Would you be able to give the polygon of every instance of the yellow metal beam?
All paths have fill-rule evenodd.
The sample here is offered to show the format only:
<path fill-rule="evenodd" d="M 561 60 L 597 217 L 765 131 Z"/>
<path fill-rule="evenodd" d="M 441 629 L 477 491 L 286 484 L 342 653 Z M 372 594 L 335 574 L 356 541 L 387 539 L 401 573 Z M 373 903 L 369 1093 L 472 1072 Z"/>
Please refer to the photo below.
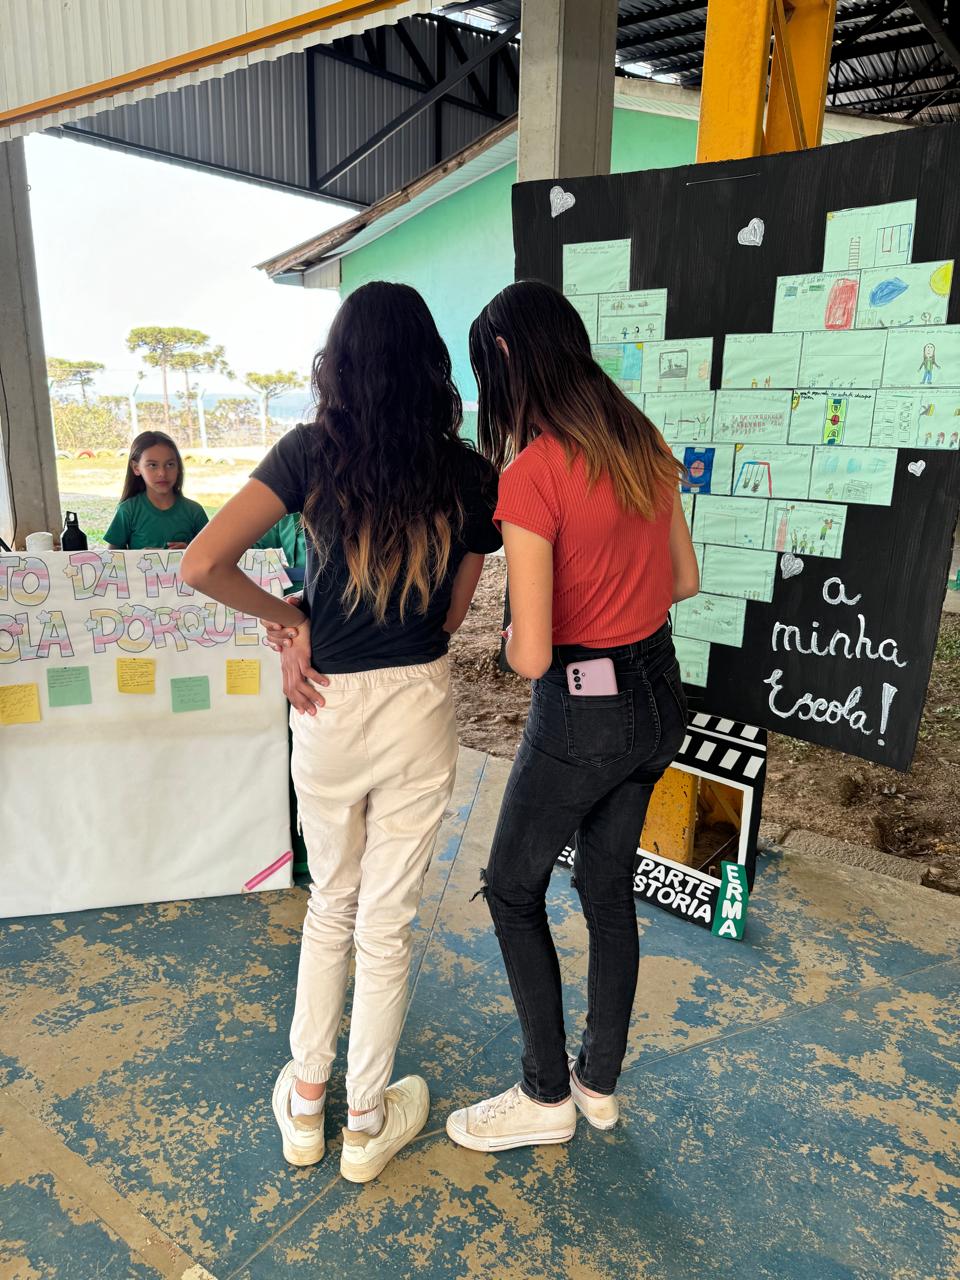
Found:
<path fill-rule="evenodd" d="M 772 153 L 820 145 L 821 139 L 837 0 L 788 0 L 783 17 L 778 20 L 778 9 L 784 11 L 784 0 L 775 0 L 774 16 L 775 56 L 772 69 L 763 146 L 763 153 Z M 782 22 L 783 36 L 777 27 Z"/>
<path fill-rule="evenodd" d="M 763 116 L 767 85 L 772 23 L 773 0 L 709 0 L 707 10 L 697 161 L 704 162 L 755 156 L 761 152 L 763 133 Z"/>

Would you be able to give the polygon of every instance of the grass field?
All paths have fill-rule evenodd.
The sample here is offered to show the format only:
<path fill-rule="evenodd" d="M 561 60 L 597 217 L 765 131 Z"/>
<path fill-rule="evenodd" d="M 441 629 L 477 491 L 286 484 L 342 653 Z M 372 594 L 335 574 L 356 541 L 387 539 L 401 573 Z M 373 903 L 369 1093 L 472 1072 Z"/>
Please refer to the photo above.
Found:
<path fill-rule="evenodd" d="M 75 511 L 91 545 L 103 542 L 103 534 L 110 522 L 118 504 L 123 484 L 126 456 L 101 454 L 91 458 L 57 460 L 62 509 Z M 215 513 L 244 483 L 259 456 L 258 450 L 224 452 L 222 457 L 198 459 L 185 458 L 185 495 L 201 503 L 209 516 Z"/>

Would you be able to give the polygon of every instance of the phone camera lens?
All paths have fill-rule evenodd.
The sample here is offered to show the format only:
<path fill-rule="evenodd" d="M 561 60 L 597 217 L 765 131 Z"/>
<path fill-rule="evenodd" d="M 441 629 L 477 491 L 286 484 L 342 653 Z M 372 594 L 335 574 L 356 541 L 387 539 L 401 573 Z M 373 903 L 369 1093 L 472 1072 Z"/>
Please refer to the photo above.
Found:
<path fill-rule="evenodd" d="M 574 668 L 573 673 L 574 677 L 578 677 L 582 674 L 581 673 L 578 669 Z"/>

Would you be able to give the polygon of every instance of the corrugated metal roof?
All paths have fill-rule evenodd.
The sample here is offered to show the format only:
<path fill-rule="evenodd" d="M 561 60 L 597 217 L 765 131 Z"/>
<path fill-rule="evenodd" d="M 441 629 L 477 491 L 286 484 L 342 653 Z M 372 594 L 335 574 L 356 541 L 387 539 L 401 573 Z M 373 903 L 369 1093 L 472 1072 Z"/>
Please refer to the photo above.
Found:
<path fill-rule="evenodd" d="M 368 205 L 405 186 L 444 159 L 457 154 L 496 123 L 514 114 L 517 106 L 518 52 L 516 46 L 501 48 L 495 62 L 482 62 L 476 72 L 335 180 L 324 185 L 324 176 L 390 121 L 429 92 L 436 81 L 490 46 L 492 35 L 444 20 L 419 16 L 379 30 L 365 40 L 345 38 L 150 99 L 106 111 L 65 127 L 67 133 L 103 145 L 127 148 L 188 165 L 197 165 L 350 203 Z"/>
<path fill-rule="evenodd" d="M 844 109 L 922 123 L 935 123 L 960 118 L 960 65 L 945 52 L 906 0 L 838 0 L 827 105 L 836 110 Z M 706 24 L 706 0 L 618 0 L 617 64 L 645 76 L 689 87 L 700 85 Z M 459 5 L 461 20 L 494 25 L 513 20 L 520 12 L 520 0 L 493 0 L 489 3 Z M 960 45 L 955 2 L 934 4 L 926 6 L 935 20 L 946 13 L 943 25 L 954 46 Z"/>
<path fill-rule="evenodd" d="M 98 83 L 319 9 L 315 0 L 146 0 L 0 0 L 0 113 L 36 103 L 65 92 Z M 189 85 L 196 85 L 239 69 L 415 15 L 431 12 L 432 0 L 406 0 L 392 8 L 371 12 L 367 16 L 338 23 L 335 27 L 250 52 L 204 68 L 67 110 L 53 110 L 38 119 L 0 127 L 0 141 L 57 125 L 84 119 L 100 110 L 138 102 Z"/>
<path fill-rule="evenodd" d="M 313 276 L 309 283 L 319 286 L 322 273 L 328 272 L 329 287 L 335 287 L 335 275 L 329 271 L 330 265 L 381 237 L 424 210 L 516 160 L 517 148 L 515 121 L 510 121 L 471 145 L 458 165 L 455 159 L 420 178 L 411 192 L 399 191 L 341 225 L 257 265 L 272 277 L 285 283 L 305 282 L 305 276 Z M 618 108 L 689 119 L 699 118 L 700 91 L 646 80 L 617 78 L 613 104 Z M 828 113 L 824 122 L 823 143 L 831 144 L 910 127 L 884 120 L 867 120 Z"/>

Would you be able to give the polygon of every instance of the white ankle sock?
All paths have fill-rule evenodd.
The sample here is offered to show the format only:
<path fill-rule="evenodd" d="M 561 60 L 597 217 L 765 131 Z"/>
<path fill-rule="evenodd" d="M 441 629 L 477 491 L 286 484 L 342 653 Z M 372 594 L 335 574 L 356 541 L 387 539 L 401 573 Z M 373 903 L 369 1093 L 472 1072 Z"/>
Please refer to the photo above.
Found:
<path fill-rule="evenodd" d="M 295 1116 L 302 1115 L 315 1115 L 320 1113 L 324 1107 L 326 1095 L 326 1091 L 317 1099 L 307 1099 L 301 1095 L 294 1084 L 290 1097 L 291 1114 Z"/>
<path fill-rule="evenodd" d="M 361 1115 L 348 1114 L 348 1130 L 353 1131 L 368 1131 L 375 1134 L 379 1132 L 384 1122 L 384 1111 L 382 1102 L 376 1108 Z"/>

